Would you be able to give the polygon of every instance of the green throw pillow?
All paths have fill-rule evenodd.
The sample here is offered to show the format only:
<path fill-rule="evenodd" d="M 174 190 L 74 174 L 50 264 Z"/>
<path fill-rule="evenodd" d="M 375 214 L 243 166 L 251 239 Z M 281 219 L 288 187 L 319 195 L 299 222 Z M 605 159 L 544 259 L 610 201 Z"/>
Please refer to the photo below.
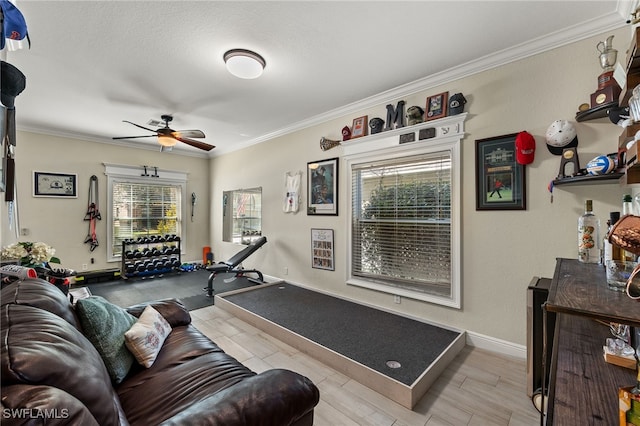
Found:
<path fill-rule="evenodd" d="M 99 296 L 92 296 L 88 298 L 77 300 L 76 309 L 84 334 L 97 350 L 101 356 L 109 374 L 114 383 L 120 383 L 125 378 L 134 362 L 134 357 L 126 347 L 124 334 L 136 323 L 137 318 L 130 314 L 124 309 L 111 303 Z"/>

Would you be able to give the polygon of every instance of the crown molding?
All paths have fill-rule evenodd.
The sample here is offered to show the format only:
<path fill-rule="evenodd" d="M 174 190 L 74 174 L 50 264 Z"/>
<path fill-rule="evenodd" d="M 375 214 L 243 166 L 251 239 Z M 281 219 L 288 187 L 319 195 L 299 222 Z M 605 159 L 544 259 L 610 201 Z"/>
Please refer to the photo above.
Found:
<path fill-rule="evenodd" d="M 275 131 L 236 145 L 232 149 L 216 151 L 212 156 L 218 155 L 241 149 L 336 119 L 354 114 L 373 107 L 384 105 L 407 96 L 417 93 L 492 69 L 594 36 L 624 27 L 631 11 L 635 10 L 639 0 L 629 1 L 620 0 L 616 11 L 584 23 L 574 25 L 567 28 L 516 46 L 512 48 L 502 50 L 466 63 L 388 90 L 375 95 L 326 112 Z"/>

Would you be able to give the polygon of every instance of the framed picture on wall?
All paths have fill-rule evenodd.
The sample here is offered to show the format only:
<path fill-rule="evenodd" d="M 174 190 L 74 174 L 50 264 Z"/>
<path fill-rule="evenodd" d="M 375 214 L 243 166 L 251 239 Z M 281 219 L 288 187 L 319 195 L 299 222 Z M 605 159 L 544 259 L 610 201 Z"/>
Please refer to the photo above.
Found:
<path fill-rule="evenodd" d="M 312 267 L 318 269 L 335 270 L 334 259 L 334 244 L 333 229 L 311 229 L 312 257 Z"/>
<path fill-rule="evenodd" d="M 368 116 L 363 116 L 357 118 L 353 120 L 352 126 L 352 130 L 351 139 L 356 138 L 368 135 Z"/>
<path fill-rule="evenodd" d="M 77 174 L 70 174 L 46 172 L 41 172 L 33 171 L 33 197 L 50 197 L 73 198 L 77 198 Z"/>
<path fill-rule="evenodd" d="M 307 178 L 308 182 L 307 195 L 307 215 L 338 215 L 338 158 L 309 162 L 307 165 Z"/>
<path fill-rule="evenodd" d="M 439 94 L 428 97 L 426 105 L 425 121 L 427 121 L 441 118 L 446 116 L 447 112 L 448 98 L 448 92 L 444 92 Z"/>
<path fill-rule="evenodd" d="M 517 163 L 515 153 L 515 141 L 517 134 L 512 134 L 476 140 L 476 210 L 526 210 L 525 175 L 524 165 Z"/>

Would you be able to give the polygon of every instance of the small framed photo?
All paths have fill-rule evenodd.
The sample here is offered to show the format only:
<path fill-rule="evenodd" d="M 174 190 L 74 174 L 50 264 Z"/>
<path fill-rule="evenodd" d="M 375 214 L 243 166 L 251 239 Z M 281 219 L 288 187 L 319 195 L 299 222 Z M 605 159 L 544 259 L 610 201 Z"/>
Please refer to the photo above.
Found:
<path fill-rule="evenodd" d="M 357 118 L 353 120 L 352 129 L 351 139 L 364 136 L 367 136 L 368 132 L 368 116 L 363 116 Z"/>
<path fill-rule="evenodd" d="M 77 198 L 77 174 L 70 174 L 46 172 L 41 172 L 33 171 L 33 197 L 50 197 L 73 198 Z"/>
<path fill-rule="evenodd" d="M 318 269 L 335 270 L 334 259 L 334 244 L 333 229 L 311 229 L 312 261 L 312 267 Z"/>
<path fill-rule="evenodd" d="M 445 117 L 447 114 L 448 96 L 448 92 L 444 92 L 430 97 L 428 97 L 426 106 L 425 121 L 437 119 Z"/>
<path fill-rule="evenodd" d="M 526 210 L 525 175 L 524 165 L 519 164 L 516 160 L 515 140 L 517 133 L 506 135 L 476 140 L 476 210 Z"/>
<path fill-rule="evenodd" d="M 307 178 L 308 182 L 307 189 L 307 215 L 338 215 L 338 158 L 310 162 L 307 165 Z"/>

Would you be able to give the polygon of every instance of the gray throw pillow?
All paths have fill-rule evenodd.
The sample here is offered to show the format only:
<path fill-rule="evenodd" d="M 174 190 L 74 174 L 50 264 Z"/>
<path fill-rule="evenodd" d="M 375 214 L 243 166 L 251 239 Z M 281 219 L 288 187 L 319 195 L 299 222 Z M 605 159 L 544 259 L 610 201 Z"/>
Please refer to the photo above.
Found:
<path fill-rule="evenodd" d="M 124 335 L 138 319 L 124 309 L 111 303 L 99 296 L 92 296 L 85 299 L 79 299 L 76 304 L 76 309 L 84 334 L 97 350 L 101 356 L 113 383 L 121 383 L 128 373 L 135 360 L 131 352 L 126 348 Z"/>

